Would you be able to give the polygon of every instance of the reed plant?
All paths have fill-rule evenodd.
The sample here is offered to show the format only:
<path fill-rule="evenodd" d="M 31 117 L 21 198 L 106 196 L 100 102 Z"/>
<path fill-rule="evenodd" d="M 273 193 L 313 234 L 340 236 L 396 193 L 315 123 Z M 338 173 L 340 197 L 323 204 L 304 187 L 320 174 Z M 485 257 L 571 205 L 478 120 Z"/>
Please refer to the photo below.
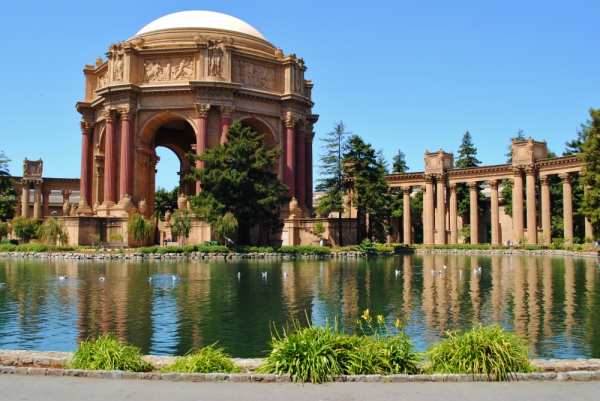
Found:
<path fill-rule="evenodd" d="M 472 326 L 470 330 L 463 332 L 459 331 L 447 332 L 446 338 L 435 344 L 427 353 L 427 358 L 430 363 L 430 367 L 433 372 L 442 373 L 467 374 L 484 374 L 491 380 L 507 380 L 512 372 L 530 373 L 537 370 L 530 364 L 529 351 L 526 339 L 509 332 L 505 332 L 501 327 L 493 325 L 485 326 L 478 324 Z"/>
<path fill-rule="evenodd" d="M 224 348 L 215 348 L 216 343 L 208 346 L 199 349 L 195 347 L 182 357 L 177 359 L 172 363 L 160 370 L 164 373 L 170 372 L 185 373 L 241 373 L 243 368 L 233 363 L 230 355 L 224 352 Z"/>
<path fill-rule="evenodd" d="M 118 370 L 134 372 L 145 372 L 150 371 L 154 368 L 150 363 L 143 361 L 140 348 L 131 345 L 117 339 L 114 333 L 110 333 L 104 336 L 100 336 L 95 339 L 89 339 L 81 341 L 76 351 L 68 364 L 69 369 L 102 370 Z"/>

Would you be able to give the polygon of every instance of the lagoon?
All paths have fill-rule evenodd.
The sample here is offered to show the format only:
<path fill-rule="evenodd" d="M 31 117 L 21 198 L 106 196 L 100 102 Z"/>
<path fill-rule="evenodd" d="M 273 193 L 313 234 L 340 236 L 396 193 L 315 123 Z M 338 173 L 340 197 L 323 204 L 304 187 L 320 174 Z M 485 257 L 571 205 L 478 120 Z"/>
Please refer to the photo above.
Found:
<path fill-rule="evenodd" d="M 110 332 L 142 348 L 142 353 L 160 355 L 182 355 L 192 348 L 217 343 L 235 357 L 262 357 L 268 345 L 271 321 L 280 329 L 293 315 L 306 325 L 307 317 L 319 325 L 336 317 L 348 333 L 358 330 L 356 321 L 366 308 L 373 315 L 382 314 L 391 325 L 398 318 L 407 319 L 406 330 L 421 351 L 441 338 L 447 330 L 467 328 L 474 322 L 495 323 L 526 337 L 535 356 L 543 358 L 600 358 L 600 268 L 596 259 L 548 256 L 416 254 L 372 259 L 263 260 L 91 261 L 21 259 L 0 259 L 0 282 L 7 283 L 0 291 L 0 349 L 73 351 L 79 340 Z M 473 272 L 480 266 L 481 274 Z"/>

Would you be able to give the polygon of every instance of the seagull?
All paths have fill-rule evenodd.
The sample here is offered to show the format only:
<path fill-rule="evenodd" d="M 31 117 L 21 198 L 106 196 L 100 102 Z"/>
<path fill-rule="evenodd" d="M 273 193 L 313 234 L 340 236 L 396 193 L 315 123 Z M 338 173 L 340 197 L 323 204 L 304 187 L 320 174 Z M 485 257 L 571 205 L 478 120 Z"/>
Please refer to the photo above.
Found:
<path fill-rule="evenodd" d="M 229 243 L 233 245 L 235 245 L 235 244 L 231 239 L 227 237 L 222 237 L 225 238 L 228 242 Z"/>
<path fill-rule="evenodd" d="M 65 280 L 69 278 L 69 276 L 59 276 L 59 280 Z"/>
<path fill-rule="evenodd" d="M 238 272 L 237 276 L 238 278 L 238 280 L 241 276 L 241 272 Z"/>
<path fill-rule="evenodd" d="M 99 277 L 99 281 L 105 281 L 105 277 L 101 277 L 103 276 Z"/>
<path fill-rule="evenodd" d="M 151 278 L 150 276 L 148 281 L 151 282 L 152 282 L 152 276 Z"/>
<path fill-rule="evenodd" d="M 51 215 L 52 213 L 52 215 L 57 214 L 57 211 L 52 211 Z"/>
<path fill-rule="evenodd" d="M 435 270 L 433 269 L 432 268 L 431 273 L 432 276 L 435 275 Z"/>
<path fill-rule="evenodd" d="M 463 274 L 462 270 L 459 270 L 459 275 L 462 276 Z"/>
<path fill-rule="evenodd" d="M 267 272 L 265 271 L 266 272 L 262 272 L 262 277 L 265 277 L 266 279 L 267 275 Z"/>
<path fill-rule="evenodd" d="M 446 269 L 447 268 L 446 265 L 443 265 L 443 269 Z"/>
<path fill-rule="evenodd" d="M 172 277 L 173 282 L 174 281 L 178 280 L 177 279 L 177 278 L 174 274 Z"/>
<path fill-rule="evenodd" d="M 481 274 L 482 269 L 480 266 L 478 269 L 478 273 Z"/>
<path fill-rule="evenodd" d="M 437 273 L 441 276 L 442 275 L 442 271 L 441 270 Z"/>
<path fill-rule="evenodd" d="M 395 270 L 395 276 L 399 276 L 401 271 L 399 270 Z"/>

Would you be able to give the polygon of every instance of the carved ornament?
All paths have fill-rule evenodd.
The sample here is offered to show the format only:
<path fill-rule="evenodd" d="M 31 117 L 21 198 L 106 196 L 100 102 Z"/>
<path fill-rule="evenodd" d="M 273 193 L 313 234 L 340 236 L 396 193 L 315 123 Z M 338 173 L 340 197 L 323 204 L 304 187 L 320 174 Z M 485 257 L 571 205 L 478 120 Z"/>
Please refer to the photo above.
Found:
<path fill-rule="evenodd" d="M 410 186 L 406 186 L 402 187 L 403 194 L 406 195 L 410 195 L 412 192 L 412 187 Z"/>
<path fill-rule="evenodd" d="M 496 180 L 489 180 L 487 181 L 491 189 L 496 190 L 498 189 L 498 181 Z"/>
<path fill-rule="evenodd" d="M 229 106 L 224 105 L 220 106 L 220 112 L 221 118 L 231 118 L 235 110 L 235 106 Z"/>
<path fill-rule="evenodd" d="M 82 132 L 82 134 L 90 134 L 93 132 L 94 124 L 93 122 L 80 121 L 80 128 Z"/>
<path fill-rule="evenodd" d="M 447 174 L 443 173 L 434 174 L 434 175 L 438 183 L 443 183 L 445 180 L 447 176 Z"/>
<path fill-rule="evenodd" d="M 102 112 L 102 114 L 106 122 L 115 122 L 116 120 L 116 114 L 114 109 L 104 109 Z"/>
<path fill-rule="evenodd" d="M 540 182 L 542 186 L 547 186 L 549 183 L 549 178 L 546 174 L 545 176 L 540 176 Z"/>
<path fill-rule="evenodd" d="M 283 122 L 285 127 L 288 128 L 294 128 L 295 125 L 298 119 L 289 113 L 284 116 L 281 117 L 282 122 Z"/>
<path fill-rule="evenodd" d="M 144 82 L 148 83 L 164 81 L 186 81 L 194 78 L 194 61 L 189 57 L 178 59 L 156 60 L 144 60 Z"/>
<path fill-rule="evenodd" d="M 233 98 L 233 94 L 229 91 L 202 90 L 197 92 L 197 98 L 205 98 L 226 99 L 231 99 Z"/>
<path fill-rule="evenodd" d="M 515 177 L 520 177 L 522 174 L 522 168 L 519 166 L 512 166 L 511 169 Z"/>
<path fill-rule="evenodd" d="M 427 184 L 432 184 L 434 180 L 434 175 L 432 174 L 425 174 L 424 177 Z"/>
<path fill-rule="evenodd" d="M 298 121 L 298 128 L 297 126 L 298 131 L 302 131 L 305 132 L 306 130 L 306 126 L 307 124 L 306 119 L 302 118 L 299 118 Z"/>
<path fill-rule="evenodd" d="M 118 109 L 118 113 L 119 113 L 122 120 L 132 120 L 136 113 L 137 113 L 137 109 L 132 107 L 124 107 Z"/>
<path fill-rule="evenodd" d="M 226 38 L 220 41 L 216 41 L 208 40 L 208 75 L 212 76 L 223 77 L 223 60 L 225 52 L 224 51 L 224 43 Z"/>
<path fill-rule="evenodd" d="M 571 184 L 572 175 L 573 174 L 566 172 L 568 173 L 562 173 L 557 175 L 564 181 L 562 182 Z"/>
<path fill-rule="evenodd" d="M 210 110 L 211 104 L 197 103 L 195 105 L 196 117 L 200 118 L 201 117 L 208 117 L 208 114 Z"/>
<path fill-rule="evenodd" d="M 149 149 L 145 148 L 137 148 L 136 150 L 137 158 L 136 162 L 138 169 L 144 172 L 148 172 L 155 168 L 156 164 L 160 159 L 154 152 Z"/>
<path fill-rule="evenodd" d="M 248 86 L 272 90 L 275 89 L 275 68 L 260 65 L 245 61 L 235 60 L 233 64 L 233 70 L 232 81 L 238 83 Z"/>
<path fill-rule="evenodd" d="M 306 132 L 305 135 L 305 142 L 308 143 L 312 143 L 314 139 L 315 135 L 315 133 L 313 132 Z"/>
<path fill-rule="evenodd" d="M 467 184 L 470 190 L 473 191 L 479 190 L 479 183 L 477 182 L 468 182 Z"/>
<path fill-rule="evenodd" d="M 535 174 L 537 170 L 537 166 L 535 164 L 531 164 L 529 165 L 525 165 L 523 168 L 523 169 L 527 175 L 533 175 Z"/>
<path fill-rule="evenodd" d="M 122 43 L 118 43 L 116 44 L 112 44 L 109 48 L 110 52 L 110 56 L 113 62 L 112 65 L 113 81 L 123 81 L 124 63 L 124 56 L 125 52 Z"/>
<path fill-rule="evenodd" d="M 107 72 L 104 72 L 98 76 L 97 83 L 97 89 L 103 88 L 107 86 L 108 86 L 108 79 Z"/>

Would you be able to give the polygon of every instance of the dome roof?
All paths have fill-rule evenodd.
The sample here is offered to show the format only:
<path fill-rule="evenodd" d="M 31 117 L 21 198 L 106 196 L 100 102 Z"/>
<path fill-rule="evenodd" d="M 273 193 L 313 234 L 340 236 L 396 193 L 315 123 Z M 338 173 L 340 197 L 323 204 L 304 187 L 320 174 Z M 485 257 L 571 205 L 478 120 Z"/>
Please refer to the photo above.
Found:
<path fill-rule="evenodd" d="M 135 36 L 155 31 L 171 29 L 200 28 L 205 28 L 232 31 L 246 34 L 257 37 L 264 40 L 267 40 L 260 32 L 250 25 L 240 19 L 221 13 L 209 11 L 187 11 L 179 12 L 167 15 L 153 21 L 140 30 Z"/>

